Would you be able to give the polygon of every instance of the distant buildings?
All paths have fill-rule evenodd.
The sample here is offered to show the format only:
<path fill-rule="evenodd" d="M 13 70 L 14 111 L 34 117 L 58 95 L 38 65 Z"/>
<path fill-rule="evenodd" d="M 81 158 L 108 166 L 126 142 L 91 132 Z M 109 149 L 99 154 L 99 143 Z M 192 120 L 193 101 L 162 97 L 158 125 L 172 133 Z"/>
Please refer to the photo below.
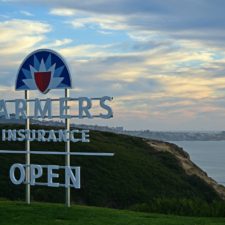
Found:
<path fill-rule="evenodd" d="M 80 129 L 95 130 L 101 131 L 108 132 L 123 134 L 140 137 L 148 139 L 153 139 L 165 141 L 216 141 L 225 140 L 225 131 L 212 131 L 206 132 L 198 131 L 200 132 L 184 131 L 179 132 L 177 131 L 162 131 L 140 130 L 126 130 L 121 126 L 115 127 L 101 126 L 95 125 L 75 124 L 71 124 L 71 127 L 75 127 Z M 32 118 L 31 123 L 33 124 L 43 126 L 52 126 L 61 127 L 65 126 L 63 121 L 41 120 L 33 120 Z M 24 124 L 25 120 L 21 119 L 17 119 L 16 120 L 15 115 L 12 114 L 10 120 L 7 120 L 0 116 L 0 124 Z"/>

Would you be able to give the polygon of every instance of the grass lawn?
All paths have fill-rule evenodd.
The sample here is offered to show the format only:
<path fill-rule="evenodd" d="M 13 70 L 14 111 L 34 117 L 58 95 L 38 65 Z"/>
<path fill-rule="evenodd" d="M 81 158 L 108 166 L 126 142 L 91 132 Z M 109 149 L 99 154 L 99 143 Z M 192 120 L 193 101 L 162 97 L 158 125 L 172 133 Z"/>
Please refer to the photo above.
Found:
<path fill-rule="evenodd" d="M 0 225 L 58 225 L 56 224 L 65 225 L 220 225 L 225 224 L 225 218 L 210 218 L 188 217 L 184 217 L 167 215 L 144 213 L 140 213 L 128 211 L 103 208 L 92 207 L 82 206 L 77 205 L 70 208 L 66 208 L 61 204 L 37 203 L 32 203 L 29 207 L 24 203 L 20 202 L 0 201 Z"/>

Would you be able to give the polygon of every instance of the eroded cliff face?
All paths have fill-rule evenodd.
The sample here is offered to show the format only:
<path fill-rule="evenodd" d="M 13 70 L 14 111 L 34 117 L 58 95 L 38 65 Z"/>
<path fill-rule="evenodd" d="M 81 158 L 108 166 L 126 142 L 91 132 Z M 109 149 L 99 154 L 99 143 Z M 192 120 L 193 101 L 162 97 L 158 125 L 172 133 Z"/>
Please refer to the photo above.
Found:
<path fill-rule="evenodd" d="M 190 155 L 181 148 L 174 144 L 160 141 L 146 140 L 148 144 L 152 147 L 157 151 L 168 152 L 172 154 L 177 158 L 180 163 L 180 164 L 185 171 L 187 175 L 195 175 L 202 179 L 203 180 L 214 189 L 223 200 L 225 200 L 225 188 L 224 186 L 219 184 L 214 180 L 210 177 L 209 178 L 206 172 L 205 172 L 190 160 Z"/>

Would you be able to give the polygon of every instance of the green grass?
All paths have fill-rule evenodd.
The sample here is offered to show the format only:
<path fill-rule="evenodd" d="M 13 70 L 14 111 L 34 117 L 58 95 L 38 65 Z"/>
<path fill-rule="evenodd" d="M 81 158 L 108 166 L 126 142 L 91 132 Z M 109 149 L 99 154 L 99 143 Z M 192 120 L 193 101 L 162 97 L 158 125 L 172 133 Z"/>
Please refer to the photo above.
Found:
<path fill-rule="evenodd" d="M 67 208 L 61 204 L 33 203 L 29 206 L 24 203 L 18 202 L 0 201 L 0 225 L 56 225 L 58 224 L 63 225 L 224 225 L 225 223 L 224 218 L 203 218 L 184 217 L 168 215 L 156 214 L 140 213 L 122 210 L 117 210 L 102 208 L 82 206 L 77 205 L 70 208 Z"/>

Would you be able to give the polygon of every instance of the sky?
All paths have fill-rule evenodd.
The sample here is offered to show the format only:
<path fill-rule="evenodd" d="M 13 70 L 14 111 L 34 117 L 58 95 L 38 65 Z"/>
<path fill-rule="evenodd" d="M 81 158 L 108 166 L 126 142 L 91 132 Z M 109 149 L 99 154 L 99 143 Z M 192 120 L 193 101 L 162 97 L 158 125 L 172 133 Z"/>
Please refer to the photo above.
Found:
<path fill-rule="evenodd" d="M 65 59 L 70 67 L 73 82 L 72 97 L 84 96 L 91 97 L 111 96 L 115 98 L 111 104 L 114 112 L 114 118 L 109 120 L 96 119 L 92 120 L 76 120 L 72 122 L 79 123 L 94 124 L 112 126 L 122 126 L 127 129 L 138 130 L 142 129 L 157 130 L 225 130 L 225 15 L 224 10 L 225 4 L 224 0 L 149 0 L 145 1 L 135 0 L 116 0 L 112 1 L 104 0 L 51 0 L 47 1 L 39 0 L 0 0 L 0 99 L 10 99 L 23 97 L 23 93 L 14 91 L 15 82 L 18 69 L 24 58 L 31 52 L 37 49 L 44 48 L 52 49 L 60 53 Z M 55 91 L 48 92 L 48 97 L 60 96 L 62 93 Z M 34 98 L 38 93 L 32 92 Z"/>

